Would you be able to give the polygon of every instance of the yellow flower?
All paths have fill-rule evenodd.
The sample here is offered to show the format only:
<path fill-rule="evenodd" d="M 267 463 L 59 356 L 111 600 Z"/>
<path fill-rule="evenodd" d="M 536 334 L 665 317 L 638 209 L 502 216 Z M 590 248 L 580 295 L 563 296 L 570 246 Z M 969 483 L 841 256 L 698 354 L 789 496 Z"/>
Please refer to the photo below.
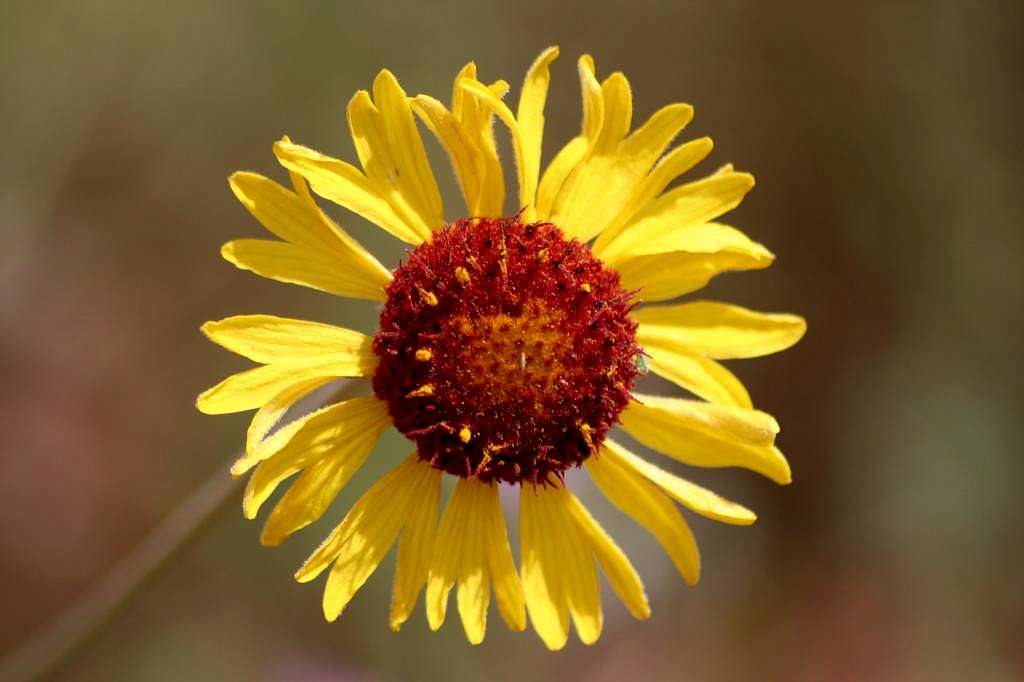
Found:
<path fill-rule="evenodd" d="M 242 204 L 280 240 L 236 240 L 223 246 L 224 258 L 259 275 L 344 296 L 384 302 L 375 337 L 334 326 L 262 315 L 234 317 L 203 325 L 209 339 L 260 364 L 229 378 L 199 396 L 198 409 L 213 414 L 257 409 L 247 435 L 246 453 L 231 469 L 236 477 L 253 470 L 244 495 L 244 513 L 252 519 L 282 481 L 299 474 L 269 515 L 260 540 L 271 546 L 319 518 L 371 452 L 383 430 L 393 423 L 417 449 L 366 492 L 295 576 L 304 583 L 330 568 L 322 605 L 328 621 L 335 619 L 397 541 L 398 547 L 390 626 L 397 630 L 409 616 L 422 589 L 430 628 L 440 628 L 455 583 L 459 616 L 471 643 L 483 641 L 491 592 L 509 628 L 524 630 L 527 613 L 542 641 L 553 650 L 565 645 L 571 619 L 582 642 L 594 643 L 603 628 L 595 561 L 633 616 L 645 619 L 651 612 L 639 576 L 620 549 L 563 483 L 566 469 L 583 465 L 611 503 L 656 536 L 688 584 L 699 581 L 700 561 L 694 537 L 673 501 L 708 518 L 744 526 L 756 520 L 753 512 L 644 460 L 607 436 L 616 422 L 636 440 L 686 464 L 704 467 L 742 466 L 783 484 L 790 482 L 789 465 L 774 443 L 779 427 L 772 417 L 755 409 L 741 382 L 717 360 L 762 356 L 794 345 L 806 330 L 802 318 L 704 301 L 636 308 L 638 302 L 665 301 L 695 291 L 720 272 L 765 268 L 774 260 L 770 251 L 715 219 L 737 206 L 755 181 L 728 165 L 707 177 L 668 187 L 711 152 L 707 137 L 668 148 L 693 114 L 690 105 L 669 104 L 631 133 L 632 91 L 621 72 L 598 82 L 590 56 L 578 60 L 583 100 L 583 126 L 540 174 L 545 101 L 556 48 L 549 48 L 530 67 L 514 113 L 504 101 L 506 82 L 482 83 L 471 63 L 457 75 L 450 108 L 426 94 L 408 98 L 391 73 L 382 70 L 370 92 L 357 92 L 348 106 L 348 121 L 362 169 L 283 140 L 273 146 L 278 160 L 291 173 L 292 190 L 254 173 L 235 173 L 229 183 Z M 321 211 L 309 188 L 415 247 L 391 272 Z M 448 152 L 469 216 L 448 224 L 416 118 Z M 289 422 L 282 417 L 303 396 L 339 377 L 373 377 L 373 395 L 345 400 Z M 504 218 L 505 183 L 492 129 L 495 116 L 510 133 L 517 175 L 517 213 Z M 519 487 L 520 569 L 514 563 L 498 492 L 500 483 Z M 636 394 L 632 383 L 649 368 L 697 397 L 688 399 Z M 439 519 L 441 476 L 458 478 L 452 495 Z"/>

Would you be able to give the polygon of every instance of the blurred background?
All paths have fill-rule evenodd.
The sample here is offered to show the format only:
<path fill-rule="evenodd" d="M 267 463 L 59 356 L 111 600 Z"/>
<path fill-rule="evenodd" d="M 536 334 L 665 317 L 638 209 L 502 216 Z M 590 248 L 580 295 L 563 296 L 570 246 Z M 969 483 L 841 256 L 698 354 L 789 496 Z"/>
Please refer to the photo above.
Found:
<path fill-rule="evenodd" d="M 409 450 L 393 432 L 324 519 L 276 550 L 258 545 L 259 524 L 243 520 L 236 497 L 203 535 L 56 676 L 68 680 L 365 680 L 517 679 L 660 680 L 1024 679 L 1021 482 L 1022 405 L 1022 178 L 1024 71 L 1021 3 L 818 3 L 572 2 L 159 3 L 95 2 L 4 2 L 0 11 L 0 396 L 0 653 L 9 652 L 57 616 L 205 480 L 222 471 L 242 442 L 247 415 L 204 417 L 194 410 L 194 395 L 247 363 L 203 340 L 197 328 L 205 320 L 256 312 L 320 320 L 372 331 L 375 307 L 260 279 L 222 262 L 217 249 L 229 238 L 263 236 L 227 188 L 226 176 L 240 168 L 283 178 L 270 144 L 283 135 L 354 162 L 343 115 L 348 98 L 387 66 L 410 92 L 448 97 L 455 72 L 474 59 L 484 79 L 506 78 L 516 94 L 527 65 L 547 44 L 561 44 L 549 102 L 544 162 L 579 128 L 576 57 L 592 52 L 602 77 L 621 68 L 633 82 L 637 123 L 670 100 L 697 107 L 686 137 L 713 135 L 717 146 L 703 173 L 729 161 L 755 174 L 759 184 L 729 220 L 779 255 L 768 271 L 721 276 L 705 294 L 762 310 L 801 312 L 811 329 L 799 346 L 779 356 L 732 363 L 760 407 L 777 416 L 796 480 L 784 489 L 742 470 L 695 471 L 663 463 L 757 510 L 759 523 L 745 530 L 690 517 L 701 544 L 705 575 L 697 588 L 687 588 L 651 538 L 604 502 L 582 475 L 575 486 L 634 560 L 652 598 L 653 618 L 636 623 L 607 590 L 605 632 L 598 645 L 548 653 L 533 633 L 510 634 L 493 613 L 485 644 L 470 648 L 456 619 L 430 634 L 420 607 L 398 635 L 386 628 L 393 559 L 389 557 L 337 623 L 325 624 L 319 608 L 323 581 L 297 586 L 291 574 L 367 484 Z M 339 210 L 330 210 L 387 264 L 398 260 L 400 243 Z M 443 155 L 428 141 L 452 220 L 462 206 Z"/>

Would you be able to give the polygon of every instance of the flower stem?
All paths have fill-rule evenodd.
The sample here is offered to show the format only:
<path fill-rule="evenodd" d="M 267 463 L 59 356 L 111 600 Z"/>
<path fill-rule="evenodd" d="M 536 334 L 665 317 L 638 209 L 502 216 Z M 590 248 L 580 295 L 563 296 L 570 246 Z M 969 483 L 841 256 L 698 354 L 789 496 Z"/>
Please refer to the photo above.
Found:
<path fill-rule="evenodd" d="M 0 662 L 0 681 L 40 680 L 52 673 L 98 633 L 104 624 L 166 565 L 196 540 L 241 485 L 241 481 L 232 479 L 221 466 L 167 518 L 124 557 L 88 591 L 44 629 Z"/>
<path fill-rule="evenodd" d="M 218 467 L 215 472 L 158 526 L 124 557 L 89 590 L 41 631 L 0 661 L 0 682 L 13 682 L 42 679 L 54 673 L 96 635 L 106 623 L 166 566 L 193 543 L 236 495 L 241 486 L 241 479 L 232 479 L 224 467 Z M 361 381 L 344 381 L 342 386 L 320 391 L 303 403 L 307 409 L 313 409 L 352 391 Z"/>

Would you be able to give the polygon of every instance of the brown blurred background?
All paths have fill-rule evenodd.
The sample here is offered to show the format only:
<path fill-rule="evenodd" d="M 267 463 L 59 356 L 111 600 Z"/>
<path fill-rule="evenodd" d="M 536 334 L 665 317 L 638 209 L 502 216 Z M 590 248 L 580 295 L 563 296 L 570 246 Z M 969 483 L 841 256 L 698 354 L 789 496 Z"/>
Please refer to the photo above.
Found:
<path fill-rule="evenodd" d="M 217 249 L 228 238 L 263 235 L 227 189 L 226 175 L 245 168 L 283 178 L 269 147 L 281 134 L 354 161 L 343 117 L 345 101 L 383 66 L 395 71 L 408 91 L 448 96 L 456 69 L 472 58 L 486 79 L 506 78 L 517 92 L 525 69 L 542 47 L 558 43 L 544 160 L 578 128 L 579 106 L 574 61 L 585 50 L 595 55 L 600 75 L 623 69 L 634 86 L 637 122 L 668 101 L 690 101 L 698 112 L 685 137 L 712 134 L 717 147 L 704 172 L 730 160 L 756 174 L 759 185 L 729 220 L 779 255 L 769 271 L 719 277 L 707 296 L 807 316 L 811 331 L 798 347 L 777 357 L 733 363 L 760 407 L 777 415 L 796 481 L 785 489 L 738 470 L 685 472 L 759 511 L 754 528 L 738 529 L 692 519 L 705 558 L 702 583 L 688 590 L 653 540 L 595 496 L 586 480 L 577 486 L 636 563 L 652 598 L 654 617 L 638 624 L 607 591 L 605 632 L 598 645 L 549 654 L 533 634 L 509 634 L 494 616 L 484 645 L 470 648 L 454 618 L 437 634 L 428 632 L 421 607 L 399 635 L 386 629 L 391 557 L 337 623 L 326 624 L 319 611 L 322 582 L 299 587 L 290 575 L 362 489 L 409 448 L 392 434 L 323 521 L 274 551 L 258 546 L 258 524 L 243 520 L 236 504 L 58 675 L 67 680 L 315 680 L 568 679 L 613 680 L 1024 679 L 1021 486 L 1022 396 L 1022 178 L 1024 71 L 1021 3 L 825 3 L 653 2 L 399 2 L 263 3 L 4 2 L 0 13 L 0 435 L 0 652 L 10 651 L 67 606 L 208 477 L 221 470 L 242 441 L 246 416 L 203 417 L 192 407 L 196 393 L 246 364 L 202 339 L 199 324 L 231 314 L 263 312 L 373 328 L 374 306 L 262 280 L 222 262 Z M 400 245 L 350 216 L 333 212 L 387 263 L 394 264 Z M 462 210 L 443 156 L 431 147 L 452 219 Z"/>

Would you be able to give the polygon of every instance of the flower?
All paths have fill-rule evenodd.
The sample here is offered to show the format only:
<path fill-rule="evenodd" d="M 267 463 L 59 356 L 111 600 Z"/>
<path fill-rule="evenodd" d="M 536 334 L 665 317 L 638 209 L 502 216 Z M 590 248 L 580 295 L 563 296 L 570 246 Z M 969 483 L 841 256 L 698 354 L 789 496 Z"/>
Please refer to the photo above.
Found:
<path fill-rule="evenodd" d="M 424 586 L 427 619 L 434 630 L 444 622 L 449 594 L 457 582 L 457 609 L 469 641 L 483 641 L 491 591 L 509 628 L 523 630 L 528 612 L 536 632 L 551 650 L 565 646 L 571 619 L 581 642 L 596 642 L 603 625 L 595 560 L 631 614 L 645 619 L 651 611 L 640 580 L 630 561 L 565 485 L 564 471 L 583 465 L 610 502 L 656 536 L 688 584 L 697 583 L 701 567 L 694 537 L 674 502 L 723 523 L 750 525 L 753 512 L 646 461 L 607 435 L 617 422 L 635 440 L 684 463 L 705 467 L 742 466 L 783 484 L 790 482 L 790 466 L 773 443 L 780 427 L 772 417 L 754 409 L 744 386 L 717 360 L 760 356 L 788 348 L 805 333 L 803 319 L 706 301 L 638 307 L 639 302 L 667 301 L 701 288 L 718 272 L 767 268 L 774 255 L 733 228 L 713 221 L 739 204 L 755 181 L 727 165 L 708 177 L 668 187 L 711 152 L 711 139 L 701 138 L 666 150 L 694 113 L 688 104 L 667 105 L 631 133 L 631 87 L 620 72 L 599 83 L 591 57 L 578 60 L 583 100 L 583 126 L 540 174 L 545 102 L 556 48 L 549 48 L 529 68 L 515 114 L 505 103 L 506 82 L 482 83 L 470 63 L 456 77 L 451 108 L 426 94 L 410 98 L 386 69 L 348 104 L 348 121 L 362 169 L 283 139 L 273 146 L 278 160 L 291 174 L 292 190 L 254 173 L 234 173 L 229 184 L 240 201 L 278 240 L 236 240 L 222 247 L 226 260 L 263 276 L 344 296 L 384 303 L 375 337 L 324 324 L 262 315 L 236 316 L 202 326 L 209 339 L 261 365 L 230 377 L 198 397 L 199 410 L 213 414 L 255 409 L 244 454 L 230 470 L 238 477 L 253 469 L 244 496 L 244 514 L 252 519 L 282 481 L 299 474 L 268 517 L 260 541 L 271 546 L 320 518 L 390 424 L 415 443 L 416 450 L 370 488 L 295 575 L 303 583 L 330 569 L 323 600 L 325 617 L 334 621 L 397 541 L 397 564 L 390 619 L 395 631 L 408 618 Z M 309 188 L 414 246 L 391 272 L 320 210 Z M 469 216 L 447 224 L 437 183 L 427 160 L 416 118 L 448 152 Z M 339 377 L 373 377 L 373 395 L 346 399 L 289 422 L 282 417 L 299 399 Z M 495 116 L 510 132 L 518 181 L 518 213 L 504 217 L 505 181 L 492 130 Z M 519 487 L 520 569 L 514 563 L 499 495 L 500 483 Z M 632 385 L 648 369 L 692 393 L 695 399 L 639 395 Z M 454 476 L 457 484 L 439 520 L 441 477 Z"/>

